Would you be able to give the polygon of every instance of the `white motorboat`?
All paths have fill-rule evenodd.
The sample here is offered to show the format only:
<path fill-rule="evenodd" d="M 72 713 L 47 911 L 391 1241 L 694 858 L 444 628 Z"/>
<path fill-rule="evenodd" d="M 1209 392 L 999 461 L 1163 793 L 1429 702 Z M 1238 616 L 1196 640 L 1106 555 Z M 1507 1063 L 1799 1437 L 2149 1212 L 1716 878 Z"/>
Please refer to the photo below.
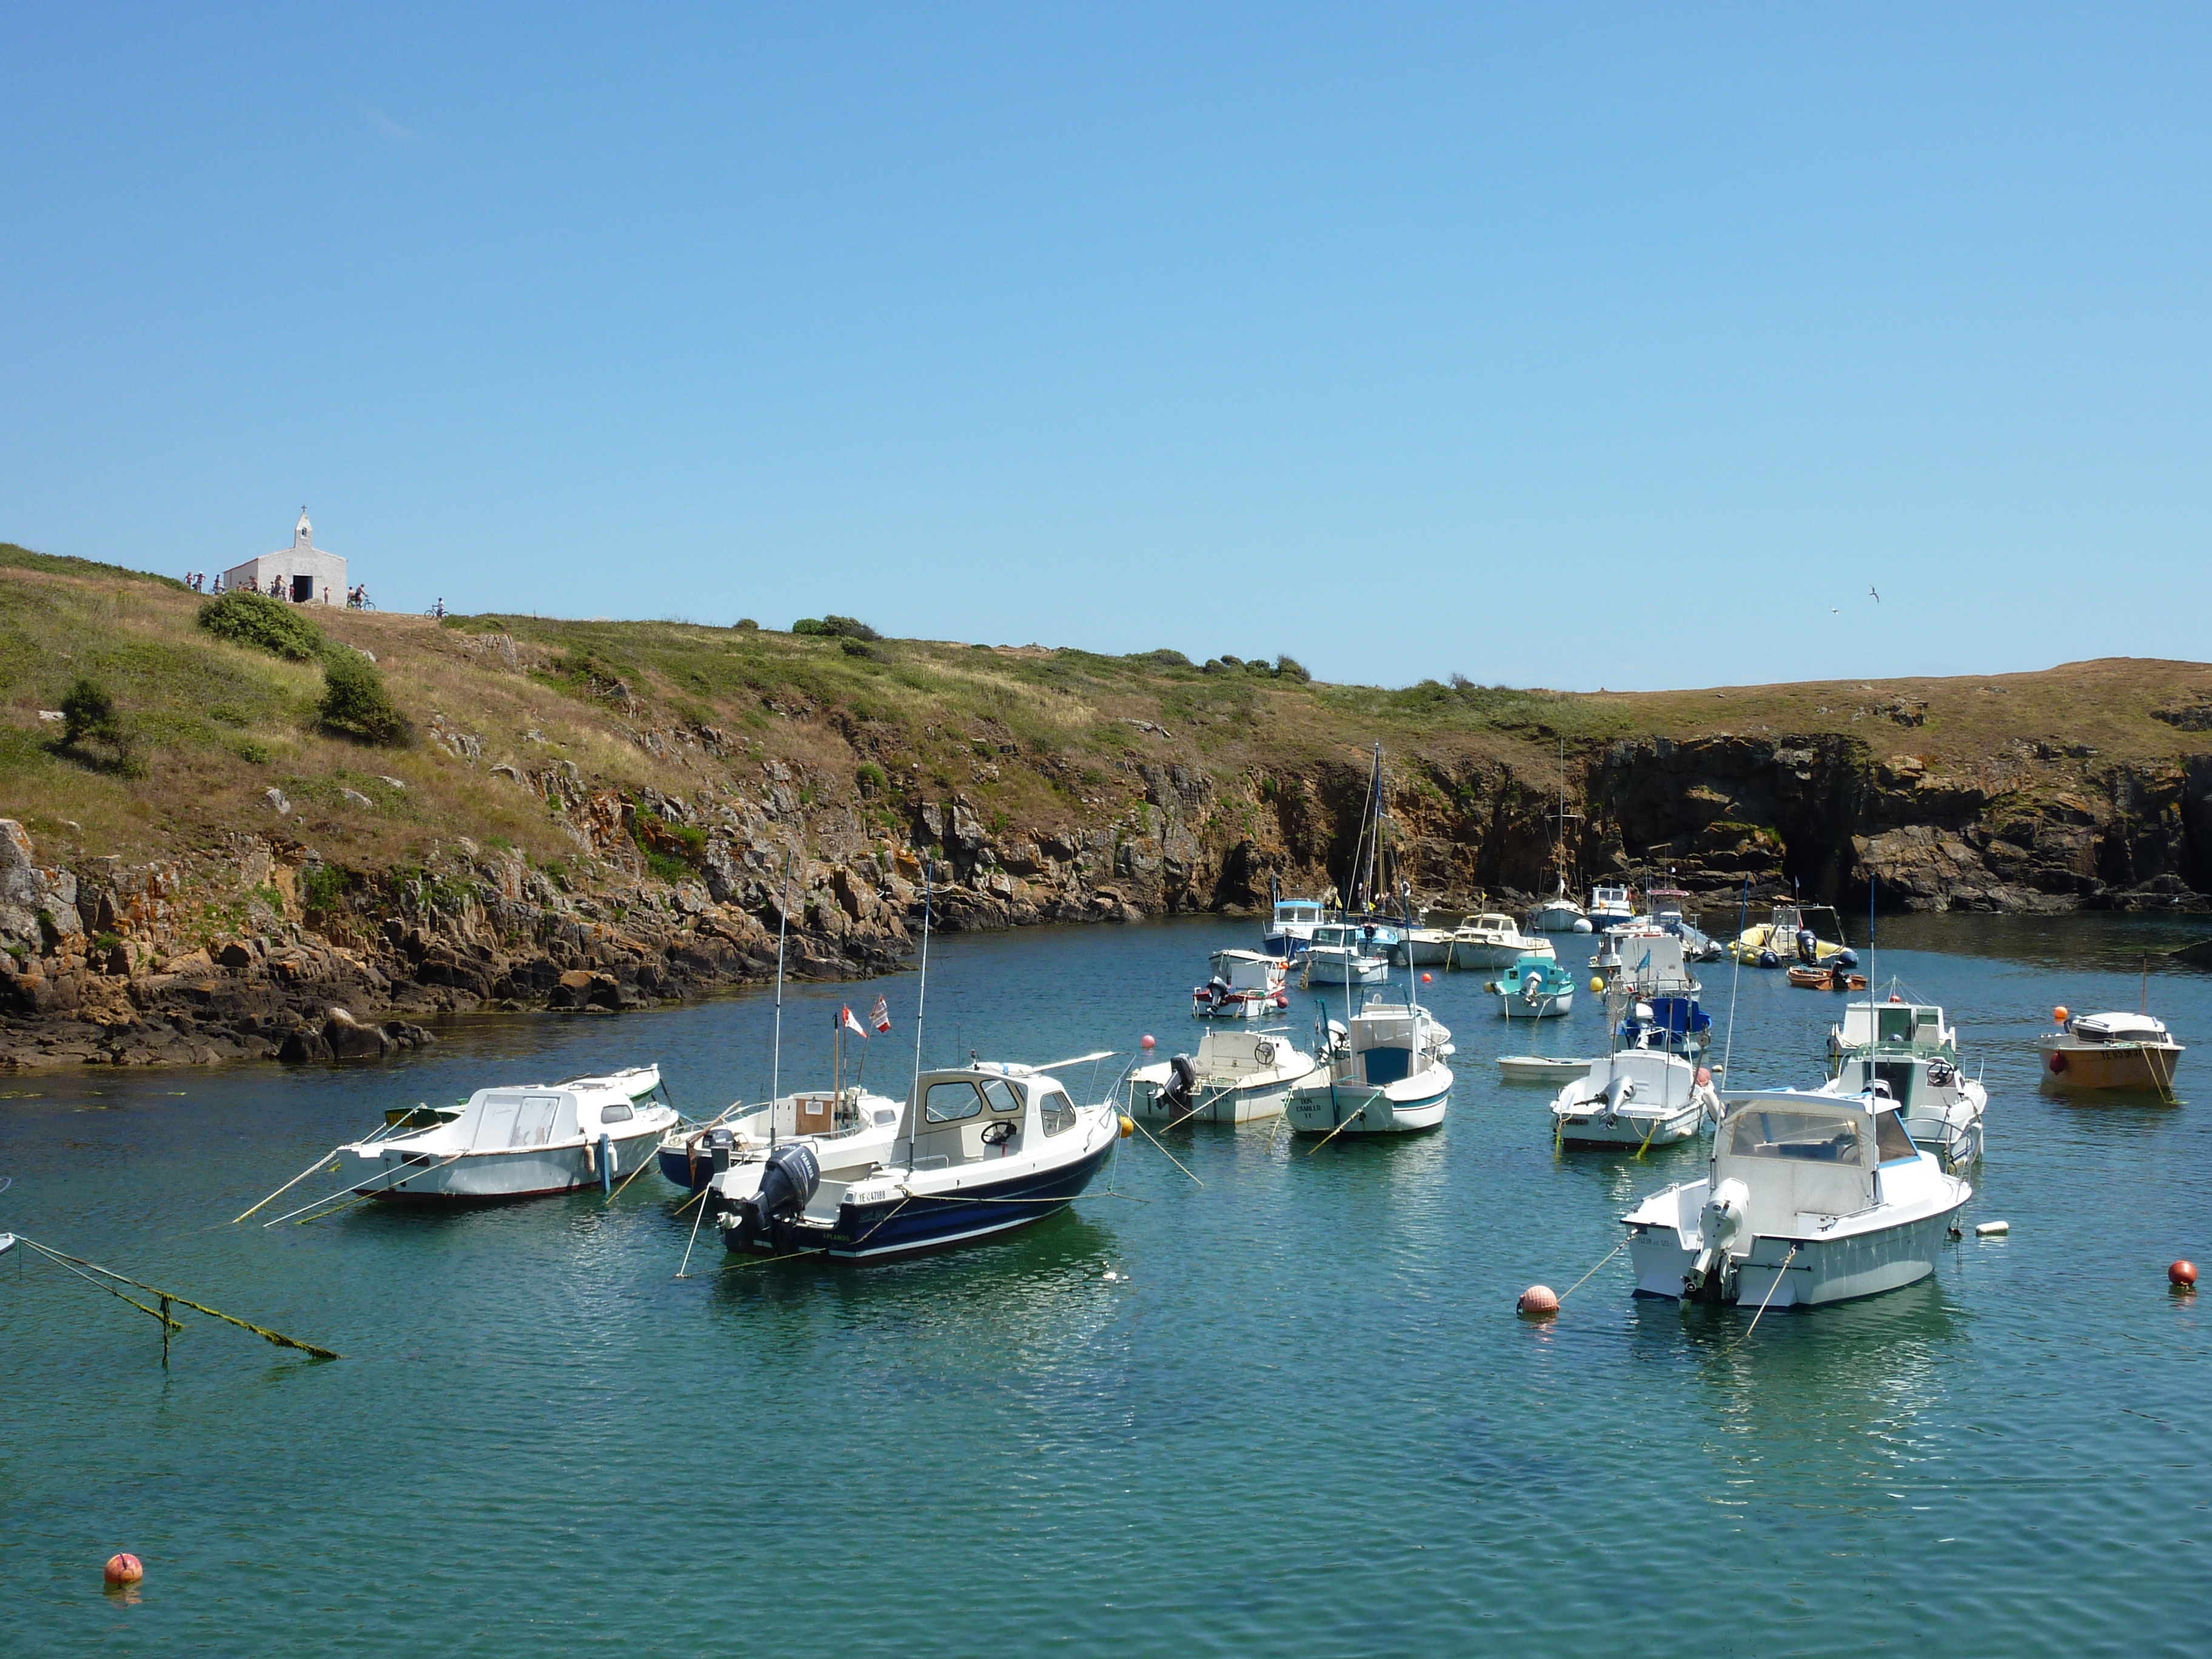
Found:
<path fill-rule="evenodd" d="M 1454 1075 L 1446 1062 L 1453 1052 L 1449 1031 L 1418 1004 L 1373 997 L 1346 1026 L 1328 1021 L 1327 1048 L 1317 1066 L 1291 1089 L 1284 1110 L 1292 1130 L 1305 1134 L 1402 1133 L 1434 1127 L 1445 1115 Z"/>
<path fill-rule="evenodd" d="M 902 1103 L 891 1097 L 863 1092 L 858 1085 L 784 1096 L 771 1106 L 732 1107 L 707 1124 L 678 1124 L 664 1133 L 657 1152 L 663 1177 L 695 1193 L 722 1170 L 758 1163 L 763 1152 L 773 1146 L 804 1139 L 813 1146 L 823 1171 L 866 1165 L 884 1157 L 895 1133 Z"/>
<path fill-rule="evenodd" d="M 453 1118 L 415 1132 L 374 1138 L 336 1149 L 352 1191 L 384 1199 L 461 1200 L 554 1194 L 593 1185 L 609 1187 L 652 1156 L 664 1132 L 679 1121 L 676 1110 L 654 1097 L 661 1082 L 657 1066 L 555 1083 L 478 1089 Z"/>
<path fill-rule="evenodd" d="M 1399 942 L 1391 953 L 1392 961 L 1401 967 L 1449 966 L 1455 935 L 1451 930 L 1409 921 L 1399 925 Z"/>
<path fill-rule="evenodd" d="M 1458 969 L 1510 968 L 1524 957 L 1551 958 L 1557 955 L 1548 938 L 1522 933 L 1512 916 L 1501 913 L 1484 913 L 1466 919 L 1452 935 L 1451 965 Z"/>
<path fill-rule="evenodd" d="M 1291 1086 L 1314 1069 L 1314 1059 L 1297 1049 L 1286 1032 L 1261 1032 L 1216 1027 L 1203 1032 L 1195 1056 L 1178 1055 L 1132 1070 L 1127 1081 L 1129 1110 L 1133 1117 L 1168 1119 L 1171 1125 L 1194 1121 L 1238 1123 L 1280 1115 Z"/>
<path fill-rule="evenodd" d="M 1600 884 L 1593 886 L 1591 899 L 1585 915 L 1593 930 L 1600 932 L 1617 924 L 1632 921 L 1635 914 L 1629 887 L 1625 884 Z"/>
<path fill-rule="evenodd" d="M 1874 1095 L 1852 1098 L 1809 1091 L 1777 1090 L 1728 1095 L 1705 1177 L 1651 1194 L 1626 1216 L 1638 1295 L 1778 1308 L 1824 1304 L 1893 1289 L 1926 1278 L 1972 1188 L 1914 1145 L 1893 1102 Z"/>
<path fill-rule="evenodd" d="M 1500 1055 L 1497 1060 L 1503 1081 L 1513 1083 L 1537 1083 L 1554 1085 L 1586 1075 L 1594 1062 L 1587 1058 L 1549 1057 L 1532 1055 Z"/>
<path fill-rule="evenodd" d="M 1645 1147 L 1673 1144 L 1692 1137 L 1705 1122 L 1718 1117 L 1721 1102 L 1710 1084 L 1686 1058 L 1657 1047 L 1622 1048 L 1590 1063 L 1586 1074 L 1561 1088 L 1552 1106 L 1556 1139 L 1562 1146 Z"/>
<path fill-rule="evenodd" d="M 1209 981 L 1193 989 L 1193 1014 L 1205 1019 L 1266 1018 L 1286 1011 L 1289 1001 L 1285 986 L 1287 967 L 1285 959 L 1243 949 L 1224 949 L 1211 953 Z"/>
<path fill-rule="evenodd" d="M 1315 929 L 1328 921 L 1328 908 L 1321 900 L 1283 899 L 1278 895 L 1273 901 L 1271 921 L 1261 939 L 1264 954 L 1291 960 L 1302 955 L 1311 941 Z"/>
<path fill-rule="evenodd" d="M 1948 1170 L 1978 1160 L 1984 1150 L 1987 1092 L 1979 1080 L 1966 1076 L 1960 1065 L 1955 1030 L 1948 1025 L 1941 1006 L 1903 1002 L 1893 994 L 1889 1002 L 1848 1004 L 1842 1024 L 1830 1031 L 1831 1049 L 1838 1062 L 1837 1073 L 1822 1091 L 1853 1097 L 1875 1089 L 1899 1103 L 1905 1126 L 1917 1146 L 1933 1153 Z"/>
<path fill-rule="evenodd" d="M 828 1175 L 805 1142 L 786 1143 L 767 1155 L 752 1190 L 732 1200 L 708 1200 L 727 1250 L 778 1255 L 811 1252 L 864 1262 L 885 1260 L 998 1235 L 1058 1213 L 1083 1192 L 1109 1158 L 1121 1133 L 1121 1115 L 1112 1099 L 1078 1106 L 1049 1067 L 981 1061 L 967 1066 L 921 1072 L 902 1112 L 888 1160 L 847 1178 Z"/>
<path fill-rule="evenodd" d="M 1390 963 L 1373 945 L 1365 929 L 1350 924 L 1326 924 L 1316 927 L 1304 956 L 1304 975 L 1307 984 L 1370 985 L 1386 981 Z"/>

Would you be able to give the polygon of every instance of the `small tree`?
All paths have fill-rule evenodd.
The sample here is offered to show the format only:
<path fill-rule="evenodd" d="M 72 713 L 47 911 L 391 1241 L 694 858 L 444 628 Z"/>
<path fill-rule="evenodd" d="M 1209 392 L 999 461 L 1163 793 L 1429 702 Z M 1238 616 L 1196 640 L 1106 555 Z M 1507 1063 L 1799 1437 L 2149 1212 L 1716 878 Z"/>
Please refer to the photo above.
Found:
<path fill-rule="evenodd" d="M 332 651 L 325 659 L 325 688 L 318 708 L 322 723 L 329 730 L 372 744 L 396 746 L 407 741 L 411 733 L 408 721 L 393 703 L 376 668 L 357 653 L 343 649 Z"/>
<path fill-rule="evenodd" d="M 107 690 L 88 677 L 79 676 L 62 700 L 61 711 L 65 717 L 61 747 L 83 754 L 82 746 L 88 742 L 103 744 L 112 751 L 111 763 L 117 771 L 135 775 L 139 769 L 130 731 Z"/>

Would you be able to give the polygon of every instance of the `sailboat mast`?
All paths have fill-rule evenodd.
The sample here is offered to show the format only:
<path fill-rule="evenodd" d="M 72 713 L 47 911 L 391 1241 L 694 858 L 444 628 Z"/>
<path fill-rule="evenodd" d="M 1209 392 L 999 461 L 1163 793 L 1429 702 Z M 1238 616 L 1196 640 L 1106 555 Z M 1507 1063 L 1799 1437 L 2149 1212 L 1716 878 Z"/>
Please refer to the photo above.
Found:
<path fill-rule="evenodd" d="M 933 871 L 933 860 L 924 859 L 924 923 L 922 931 L 916 1015 L 916 1034 L 914 1078 L 908 1106 L 909 1161 L 914 1156 L 918 1138 L 919 1115 L 921 1110 L 920 1082 L 922 1068 L 923 1021 L 926 1006 L 927 977 L 931 918 L 931 885 Z"/>
<path fill-rule="evenodd" d="M 772 1152 L 776 1145 L 776 1112 L 780 1094 L 780 1066 L 781 1030 L 784 989 L 786 940 L 787 927 L 789 890 L 794 850 L 787 847 L 786 868 L 779 908 L 777 975 L 772 1048 L 772 1076 L 769 1105 L 769 1147 Z"/>

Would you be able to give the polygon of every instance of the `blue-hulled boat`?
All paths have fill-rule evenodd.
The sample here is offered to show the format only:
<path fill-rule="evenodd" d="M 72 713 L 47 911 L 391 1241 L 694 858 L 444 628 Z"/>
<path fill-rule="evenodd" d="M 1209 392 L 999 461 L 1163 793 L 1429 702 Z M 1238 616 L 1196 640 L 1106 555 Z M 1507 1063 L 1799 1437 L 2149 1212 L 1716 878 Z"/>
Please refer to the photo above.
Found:
<path fill-rule="evenodd" d="M 1692 1057 L 1709 1045 L 1711 1019 L 1694 995 L 1656 995 L 1632 1002 L 1618 1029 L 1622 1046 L 1660 1048 Z"/>

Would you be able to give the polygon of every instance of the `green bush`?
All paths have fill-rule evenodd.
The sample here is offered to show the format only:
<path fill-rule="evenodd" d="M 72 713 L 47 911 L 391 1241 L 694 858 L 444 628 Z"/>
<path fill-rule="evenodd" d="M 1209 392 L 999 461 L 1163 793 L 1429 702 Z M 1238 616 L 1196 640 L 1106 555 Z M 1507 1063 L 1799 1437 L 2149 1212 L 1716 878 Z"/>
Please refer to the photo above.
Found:
<path fill-rule="evenodd" d="M 349 873 L 341 866 L 326 862 L 317 862 L 306 866 L 300 889 L 303 909 L 316 912 L 327 912 L 336 908 L 352 882 Z"/>
<path fill-rule="evenodd" d="M 62 742 L 72 747 L 89 738 L 119 747 L 125 741 L 124 726 L 109 693 L 89 677 L 78 677 L 61 702 L 61 711 L 66 717 Z"/>
<path fill-rule="evenodd" d="M 323 654 L 326 644 L 319 629 L 295 608 L 275 598 L 241 590 L 216 597 L 201 607 L 197 618 L 198 625 L 218 637 L 292 661 L 313 661 Z"/>
<path fill-rule="evenodd" d="M 883 637 L 875 629 L 855 618 L 831 614 L 822 619 L 822 627 L 823 633 L 866 642 L 878 641 Z"/>
<path fill-rule="evenodd" d="M 755 632 L 758 630 L 759 625 L 757 620 L 750 617 L 740 617 L 734 625 L 737 631 Z"/>
<path fill-rule="evenodd" d="M 812 618 L 800 618 L 794 622 L 790 630 L 793 635 L 820 635 L 829 632 L 821 619 Z"/>
<path fill-rule="evenodd" d="M 240 740 L 234 745 L 234 751 L 242 759 L 252 764 L 265 766 L 273 759 L 273 752 L 267 744 L 257 739 L 248 738 Z"/>
<path fill-rule="evenodd" d="M 396 745 L 405 743 L 411 734 L 408 721 L 392 702 L 376 668 L 357 653 L 343 649 L 332 652 L 325 662 L 325 687 L 318 709 L 324 727 L 338 733 L 374 744 Z"/>

